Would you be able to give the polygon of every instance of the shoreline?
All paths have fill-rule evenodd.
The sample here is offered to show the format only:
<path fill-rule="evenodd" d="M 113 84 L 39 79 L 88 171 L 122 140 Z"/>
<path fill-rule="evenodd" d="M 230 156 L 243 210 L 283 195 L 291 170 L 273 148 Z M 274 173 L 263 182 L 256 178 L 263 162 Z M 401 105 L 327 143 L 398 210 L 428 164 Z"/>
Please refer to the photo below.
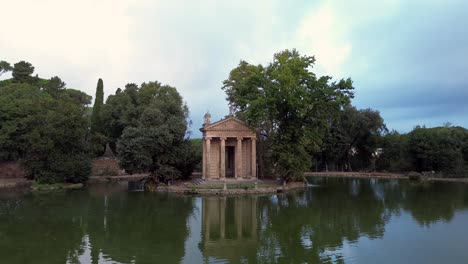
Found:
<path fill-rule="evenodd" d="M 210 188 L 210 182 L 204 186 L 209 188 L 190 188 L 182 184 L 170 186 L 158 186 L 154 192 L 166 192 L 183 194 L 190 195 L 222 195 L 220 196 L 229 195 L 259 194 L 266 194 L 281 193 L 288 192 L 293 190 L 304 189 L 308 186 L 303 182 L 291 182 L 284 186 L 280 185 L 274 185 L 266 187 L 261 187 L 250 189 L 238 188 L 230 189 L 214 188 Z M 215 182 L 212 186 L 218 185 Z"/>
<path fill-rule="evenodd" d="M 187 181 L 170 186 L 159 186 L 155 192 L 167 192 L 191 194 L 225 195 L 236 194 L 263 194 L 283 192 L 307 187 L 303 182 L 289 182 L 286 186 L 276 185 L 269 187 L 259 187 L 255 189 L 229 189 L 225 190 L 220 188 L 195 188 L 195 190 L 186 186 Z M 410 180 L 405 174 L 376 172 L 371 173 L 357 172 L 305 172 L 304 177 L 320 177 L 341 178 L 382 179 L 403 179 Z M 84 185 L 100 183 L 110 183 L 127 182 L 133 180 L 140 180 L 147 176 L 147 174 L 137 174 L 133 175 L 105 176 L 90 176 L 88 182 Z M 25 188 L 31 189 L 34 184 L 34 181 L 21 178 L 4 178 L 0 180 L 0 190 L 4 189 Z M 468 178 L 451 178 L 423 177 L 420 181 L 446 182 L 459 183 L 468 183 Z M 266 180 L 259 180 L 260 183 Z M 274 180 L 269 181 L 274 183 Z"/>
<path fill-rule="evenodd" d="M 409 177 L 403 174 L 395 173 L 381 173 L 377 172 L 373 173 L 346 172 L 307 172 L 303 174 L 306 177 L 324 177 L 347 178 L 364 178 L 371 179 L 369 178 L 378 179 L 405 179 L 409 180 Z M 432 181 L 445 182 L 464 183 L 468 183 L 468 178 L 449 178 L 427 177 L 423 176 L 420 181 Z"/>

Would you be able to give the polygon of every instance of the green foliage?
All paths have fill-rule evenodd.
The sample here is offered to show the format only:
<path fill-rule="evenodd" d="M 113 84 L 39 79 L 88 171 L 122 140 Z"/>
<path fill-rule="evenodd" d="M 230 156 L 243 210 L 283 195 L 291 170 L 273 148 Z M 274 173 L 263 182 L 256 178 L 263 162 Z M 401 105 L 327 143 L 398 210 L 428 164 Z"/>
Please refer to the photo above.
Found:
<path fill-rule="evenodd" d="M 43 83 L 43 90 L 53 97 L 56 98 L 60 96 L 65 89 L 66 85 L 59 77 L 56 76 Z"/>
<path fill-rule="evenodd" d="M 273 62 L 265 66 L 260 65 L 256 66 L 243 61 L 240 62 L 239 66 L 231 71 L 228 79 L 223 82 L 223 89 L 226 93 L 229 103 L 234 109 L 238 117 L 246 120 L 248 124 L 259 129 L 260 139 L 259 145 L 264 146 L 264 151 L 260 151 L 260 163 L 270 168 L 262 168 L 263 174 L 269 174 L 269 171 L 289 179 L 301 177 L 304 171 L 311 166 L 310 157 L 307 151 L 318 150 L 322 141 L 329 119 L 338 113 L 339 109 L 348 104 L 352 95 L 352 83 L 350 79 L 333 82 L 329 76 L 317 78 L 311 70 L 315 61 L 314 57 L 302 56 L 295 50 L 286 50 L 274 55 Z"/>
<path fill-rule="evenodd" d="M 2 60 L 1 62 L 0 60 L 0 76 L 5 73 L 13 70 L 13 69 L 10 64 L 10 63 L 7 62 Z"/>
<path fill-rule="evenodd" d="M 101 133 L 103 132 L 102 125 L 101 109 L 103 105 L 104 92 L 103 91 L 103 83 L 102 79 L 99 79 L 97 84 L 95 101 L 94 104 L 91 119 L 91 133 L 97 133 L 95 132 Z"/>
<path fill-rule="evenodd" d="M 87 130 L 87 122 L 85 118 L 85 107 L 66 92 L 65 85 L 57 76 L 49 80 L 44 80 L 37 77 L 35 82 L 31 82 L 31 78 L 27 78 L 33 71 L 34 67 L 25 61 L 15 64 L 16 73 L 12 82 L 0 88 L 0 160 L 20 160 L 25 170 L 27 177 L 41 183 L 71 182 L 73 183 L 86 181 L 91 169 L 85 138 Z"/>
<path fill-rule="evenodd" d="M 408 136 L 405 134 L 401 134 L 396 131 L 393 131 L 382 136 L 379 140 L 379 145 L 382 151 L 382 152 L 377 159 L 376 164 L 376 169 L 379 171 L 383 171 L 398 172 L 407 171 L 410 167 L 410 163 L 407 156 Z"/>
<path fill-rule="evenodd" d="M 110 95 L 107 99 L 106 103 L 103 107 L 102 112 L 102 117 L 105 134 L 114 153 L 116 153 L 116 142 L 121 137 L 123 130 L 127 127 L 132 126 L 134 127 L 138 125 L 138 119 L 139 115 L 137 108 L 136 96 L 137 90 L 133 84 L 128 84 L 123 92 L 119 87 L 114 95 Z"/>
<path fill-rule="evenodd" d="M 99 79 L 97 85 L 96 92 L 96 96 L 93 108 L 92 107 L 91 121 L 90 140 L 91 152 L 97 157 L 102 156 L 105 151 L 105 147 L 107 143 L 107 140 L 104 134 L 102 115 L 102 110 L 104 97 L 103 84 L 102 79 Z"/>
<path fill-rule="evenodd" d="M 14 66 L 12 70 L 12 75 L 15 82 L 21 83 L 25 83 L 36 84 L 37 82 L 37 77 L 33 77 L 31 76 L 33 73 L 35 68 L 33 67 L 31 63 L 25 61 L 21 61 L 19 62 L 14 64 Z"/>
<path fill-rule="evenodd" d="M 85 106 L 86 106 L 92 103 L 91 102 L 92 97 L 81 91 L 73 89 L 68 88 L 64 90 L 63 91 L 62 95 L 64 98 L 66 97 L 72 100 L 76 103 Z"/>
<path fill-rule="evenodd" d="M 143 83 L 140 88 L 133 84 L 127 85 L 124 91 L 120 91 L 109 98 L 105 108 L 106 128 L 108 136 L 117 140 L 117 153 L 119 158 L 120 166 L 130 173 L 144 172 L 148 171 L 158 178 L 172 178 L 189 177 L 199 160 L 189 140 L 184 138 L 187 128 L 188 109 L 182 98 L 174 87 L 164 86 L 157 82 Z"/>
<path fill-rule="evenodd" d="M 202 164 L 203 148 L 202 144 L 203 142 L 201 138 L 195 138 L 190 140 L 192 152 L 191 157 L 192 158 L 199 161 L 197 165 L 196 163 L 194 170 L 199 171 L 203 170 L 202 169 Z"/>
<path fill-rule="evenodd" d="M 377 159 L 376 163 L 378 170 L 388 170 L 394 172 L 414 171 L 421 172 L 430 172 L 431 176 L 460 177 L 468 177 L 468 157 L 466 154 L 468 143 L 468 130 L 461 127 L 455 127 L 449 126 L 430 128 L 416 126 L 414 130 L 407 134 L 400 134 L 396 132 L 392 132 L 385 135 L 380 139 L 380 145 L 382 149 L 382 154 Z"/>
<path fill-rule="evenodd" d="M 459 177 L 466 177 L 468 173 L 468 159 L 466 159 L 466 147 L 468 143 L 468 130 L 461 127 L 452 127 L 447 126 L 443 127 L 429 128 L 420 127 L 416 127 L 413 131 L 408 134 L 408 154 L 414 169 L 419 172 L 429 171 L 442 172 L 444 176 Z"/>
<path fill-rule="evenodd" d="M 377 154 L 378 148 L 378 141 L 382 133 L 386 132 L 386 127 L 383 120 L 378 111 L 370 109 L 357 110 L 354 106 L 346 106 L 336 118 L 332 119 L 330 127 L 326 134 L 321 151 L 315 155 L 319 166 L 323 167 L 327 170 L 343 170 L 352 171 L 353 169 L 362 170 L 375 170 L 374 159 Z"/>

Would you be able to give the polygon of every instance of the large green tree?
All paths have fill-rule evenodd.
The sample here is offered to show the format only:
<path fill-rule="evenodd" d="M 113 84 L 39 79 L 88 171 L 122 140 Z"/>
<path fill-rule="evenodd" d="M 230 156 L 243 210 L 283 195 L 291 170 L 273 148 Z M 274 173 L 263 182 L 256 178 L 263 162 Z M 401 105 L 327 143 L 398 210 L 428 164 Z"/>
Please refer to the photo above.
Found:
<path fill-rule="evenodd" d="M 86 106 L 89 102 L 89 96 L 79 91 L 65 88 L 65 84 L 57 77 L 48 80 L 37 78 L 35 82 L 31 82 L 30 72 L 15 76 L 12 82 L 6 82 L 0 89 L 0 160 L 20 160 L 25 170 L 27 177 L 40 182 L 50 183 L 59 182 L 85 182 L 89 174 L 91 165 L 85 139 L 88 125 L 85 115 Z M 30 63 L 25 62 L 20 64 L 27 68 L 34 69 Z"/>
<path fill-rule="evenodd" d="M 230 106 L 234 108 L 235 112 L 238 117 L 247 121 L 249 125 L 258 129 L 260 137 L 260 163 L 262 167 L 261 173 L 265 176 L 279 175 L 288 179 L 301 177 L 304 171 L 311 167 L 311 158 L 307 151 L 318 150 L 321 144 L 328 122 L 343 106 L 348 105 L 353 94 L 352 80 L 348 79 L 335 82 L 330 76 L 317 77 L 312 70 L 315 61 L 314 57 L 300 55 L 296 50 L 285 50 L 274 55 L 273 61 L 266 66 L 250 64 L 244 61 L 231 71 L 228 79 L 223 82 L 223 89 L 226 93 Z"/>
<path fill-rule="evenodd" d="M 34 84 L 37 82 L 37 78 L 31 76 L 34 72 L 34 65 L 33 67 L 31 63 L 25 61 L 21 61 L 19 62 L 14 64 L 14 66 L 12 72 L 13 81 L 19 83 L 29 83 Z"/>
<path fill-rule="evenodd" d="M 105 147 L 107 142 L 106 138 L 104 134 L 104 126 L 103 122 L 102 111 L 104 100 L 104 89 L 103 80 L 99 79 L 97 84 L 95 101 L 92 110 L 90 123 L 90 144 L 92 152 L 96 156 L 101 156 L 105 151 Z"/>
<path fill-rule="evenodd" d="M 448 126 L 428 128 L 418 126 L 408 134 L 408 155 L 414 169 L 419 172 L 430 171 L 438 172 L 445 176 L 460 177 L 465 177 L 468 173 L 468 159 L 466 159 L 466 147 L 468 144 L 468 132 L 465 128 Z"/>
<path fill-rule="evenodd" d="M 371 109 L 365 109 L 359 110 L 352 106 L 346 106 L 337 117 L 333 119 L 325 136 L 325 139 L 320 152 L 316 154 L 322 168 L 326 170 L 343 170 L 352 171 L 353 169 L 364 170 L 374 170 L 375 166 L 374 162 L 375 158 L 378 154 L 378 141 L 381 135 L 387 131 L 384 121 L 379 112 Z"/>
<path fill-rule="evenodd" d="M 94 104 L 91 119 L 91 133 L 102 132 L 102 126 L 101 111 L 104 101 L 103 80 L 99 79 L 97 84 L 95 101 Z"/>
<path fill-rule="evenodd" d="M 199 161 L 189 140 L 185 138 L 188 125 L 188 109 L 182 98 L 175 88 L 155 82 L 144 83 L 139 87 L 133 84 L 127 86 L 124 92 L 119 91 L 115 96 L 110 98 L 111 102 L 116 99 L 122 99 L 123 105 L 108 104 L 108 115 L 111 119 L 111 126 L 115 124 L 115 130 L 110 130 L 117 136 L 121 129 L 122 133 L 118 140 L 117 151 L 121 167 L 130 173 L 150 171 L 153 176 L 161 178 L 174 178 L 190 176 L 194 168 Z M 123 113 L 120 117 L 112 115 L 113 111 Z"/>

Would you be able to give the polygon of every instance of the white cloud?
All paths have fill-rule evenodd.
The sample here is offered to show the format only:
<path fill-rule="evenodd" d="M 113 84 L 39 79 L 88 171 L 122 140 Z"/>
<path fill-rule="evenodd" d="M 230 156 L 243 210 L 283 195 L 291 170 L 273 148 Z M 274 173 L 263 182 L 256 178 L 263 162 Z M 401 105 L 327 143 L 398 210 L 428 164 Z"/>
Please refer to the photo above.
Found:
<path fill-rule="evenodd" d="M 301 52 L 310 55 L 315 55 L 317 62 L 318 69 L 324 74 L 334 76 L 343 76 L 343 65 L 350 56 L 352 49 L 352 44 L 349 39 L 345 39 L 347 29 L 337 15 L 331 5 L 325 2 L 325 4 L 316 9 L 313 9 L 305 16 L 296 32 L 296 37 L 294 40 Z"/>
<path fill-rule="evenodd" d="M 2 20 L 8 22 L 0 28 L 2 59 L 15 63 L 20 60 L 27 60 L 33 64 L 40 76 L 47 77 L 58 75 L 71 87 L 81 89 L 90 94 L 94 94 L 97 78 L 102 77 L 112 84 L 119 81 L 124 81 L 122 74 L 127 70 L 127 62 L 132 52 L 132 48 L 128 36 L 131 20 L 126 14 L 126 1 L 106 0 L 96 1 L 92 0 L 70 1 L 29 1 L 25 0 L 7 1 L 1 1 Z M 110 92 L 107 88 L 105 92 Z"/>

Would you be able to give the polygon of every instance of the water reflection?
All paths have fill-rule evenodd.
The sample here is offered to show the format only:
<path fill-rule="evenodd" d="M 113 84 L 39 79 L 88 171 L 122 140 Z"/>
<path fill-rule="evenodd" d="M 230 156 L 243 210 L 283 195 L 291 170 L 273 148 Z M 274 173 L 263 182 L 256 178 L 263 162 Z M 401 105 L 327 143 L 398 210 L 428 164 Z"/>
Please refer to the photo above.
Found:
<path fill-rule="evenodd" d="M 300 192 L 262 196 L 210 197 L 194 197 L 165 194 L 127 193 L 124 187 L 117 185 L 94 186 L 86 191 L 66 193 L 32 194 L 0 193 L 0 249 L 1 263 L 182 263 L 325 263 L 346 263 L 350 262 L 371 263 L 382 260 L 423 262 L 427 263 L 448 262 L 468 263 L 468 253 L 463 247 L 468 236 L 468 185 L 449 183 L 414 183 L 398 180 L 385 180 L 314 178 L 312 183 L 319 186 Z M 426 253 L 431 248 L 431 257 Z"/>
<path fill-rule="evenodd" d="M 202 240 L 200 244 L 200 249 L 207 260 L 211 258 L 222 260 L 227 260 L 231 262 L 236 262 L 240 259 L 246 260 L 251 263 L 256 260 L 257 242 L 257 197 L 204 197 L 202 200 Z"/>

